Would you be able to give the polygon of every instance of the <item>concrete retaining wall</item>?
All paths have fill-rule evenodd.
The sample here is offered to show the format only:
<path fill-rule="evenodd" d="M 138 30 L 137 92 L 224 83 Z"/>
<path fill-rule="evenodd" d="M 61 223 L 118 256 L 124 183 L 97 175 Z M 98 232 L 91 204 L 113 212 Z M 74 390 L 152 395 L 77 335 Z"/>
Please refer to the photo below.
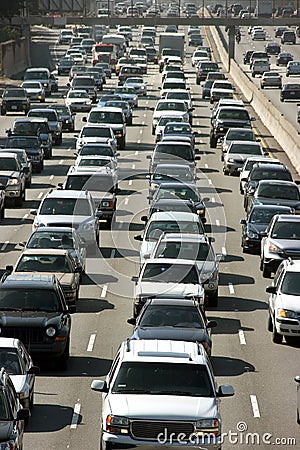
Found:
<path fill-rule="evenodd" d="M 17 40 L 8 41 L 0 44 L 0 60 L 1 62 L 0 67 L 1 71 L 0 75 L 7 77 L 12 77 L 23 72 L 26 68 L 30 66 L 30 54 L 29 37 L 23 37 Z"/>
<path fill-rule="evenodd" d="M 300 173 L 300 138 L 297 130 L 264 95 L 238 65 L 235 61 L 231 61 L 230 70 L 230 74 L 244 96 L 251 105 L 263 123 L 269 130 L 288 156 L 298 173 Z M 210 30 L 218 50 L 221 61 L 228 70 L 228 54 L 224 47 L 217 29 L 211 26 Z"/>

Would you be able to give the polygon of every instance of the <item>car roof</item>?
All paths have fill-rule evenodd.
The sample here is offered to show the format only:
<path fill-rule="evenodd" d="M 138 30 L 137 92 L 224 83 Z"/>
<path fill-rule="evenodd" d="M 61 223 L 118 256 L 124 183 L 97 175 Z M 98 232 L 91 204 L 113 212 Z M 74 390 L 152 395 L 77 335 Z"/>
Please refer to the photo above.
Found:
<path fill-rule="evenodd" d="M 159 211 L 161 212 L 155 212 L 151 217 L 148 222 L 149 223 L 153 221 L 159 221 L 163 220 L 168 221 L 173 221 L 175 220 L 180 221 L 199 222 L 199 217 L 197 214 L 189 212 L 180 212 L 176 211 L 172 212 L 165 212 Z"/>
<path fill-rule="evenodd" d="M 286 211 L 293 209 L 289 206 L 277 205 L 259 204 L 257 205 L 254 204 L 251 209 L 251 213 L 254 210 L 271 210 L 278 211 L 282 210 L 283 212 Z"/>
<path fill-rule="evenodd" d="M 47 232 L 56 233 L 54 232 L 67 233 L 65 232 L 77 233 L 75 229 L 70 227 L 56 227 L 48 226 L 50 227 L 44 226 L 46 227 L 39 227 L 33 232 L 31 236 L 36 233 L 42 233 Z"/>
<path fill-rule="evenodd" d="M 230 146 L 239 145 L 256 146 L 262 147 L 259 141 L 250 141 L 244 140 L 246 141 L 240 140 L 234 140 L 230 142 Z"/>
<path fill-rule="evenodd" d="M 280 180 L 260 180 L 259 183 L 259 185 L 265 185 L 263 184 L 272 185 L 281 185 L 286 186 L 297 187 L 297 186 L 294 182 L 290 181 Z"/>
<path fill-rule="evenodd" d="M 55 281 L 55 275 L 49 275 L 41 273 L 14 273 L 9 275 L 3 279 L 0 284 L 0 288 L 9 289 L 19 289 L 26 288 L 43 289 L 47 289 L 52 288 Z"/>
<path fill-rule="evenodd" d="M 160 241 L 172 241 L 181 242 L 186 241 L 184 242 L 206 243 L 208 242 L 208 238 L 206 235 L 200 234 L 182 233 L 165 233 L 161 236 Z"/>
<path fill-rule="evenodd" d="M 291 214 L 278 214 L 277 217 L 276 216 L 278 222 L 300 222 L 300 216 Z"/>
<path fill-rule="evenodd" d="M 147 300 L 146 305 L 150 305 L 169 306 L 176 306 L 193 307 L 197 307 L 197 303 L 196 301 L 192 299 L 174 298 L 166 298 L 162 299 L 158 298 L 155 298 Z"/>
<path fill-rule="evenodd" d="M 3 152 L 1 150 L 0 157 L 1 158 L 8 158 L 8 157 L 10 158 L 17 159 L 17 156 L 13 153 L 15 152 L 11 152 L 7 151 Z"/>
<path fill-rule="evenodd" d="M 39 117 L 26 117 L 28 116 L 21 118 L 16 118 L 14 121 L 14 123 L 25 122 L 48 122 L 48 120 L 45 116 L 45 118 Z"/>
<path fill-rule="evenodd" d="M 273 171 L 288 171 L 289 173 L 289 169 L 285 166 L 282 164 L 276 164 L 260 162 L 259 164 L 255 164 L 253 167 L 253 169 L 260 169 L 265 170 L 269 169 Z"/>
<path fill-rule="evenodd" d="M 47 198 L 77 198 L 75 199 L 81 198 L 85 198 L 90 197 L 90 195 L 87 191 L 69 190 L 60 190 L 56 189 L 48 193 L 44 198 L 44 200 Z"/>
<path fill-rule="evenodd" d="M 122 112 L 122 110 L 121 108 L 106 106 L 102 106 L 104 107 L 93 107 L 90 112 Z"/>

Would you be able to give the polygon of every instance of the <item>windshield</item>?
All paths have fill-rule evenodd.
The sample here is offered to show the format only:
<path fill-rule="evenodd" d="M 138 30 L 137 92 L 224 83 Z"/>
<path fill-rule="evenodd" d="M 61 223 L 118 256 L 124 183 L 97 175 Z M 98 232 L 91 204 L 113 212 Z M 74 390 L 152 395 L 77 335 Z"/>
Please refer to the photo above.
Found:
<path fill-rule="evenodd" d="M 40 149 L 40 145 L 38 139 L 36 138 L 26 138 L 12 137 L 7 140 L 6 145 L 7 148 L 36 149 Z"/>
<path fill-rule="evenodd" d="M 72 84 L 73 87 L 79 86 L 94 87 L 94 80 L 90 78 L 90 79 L 81 78 L 77 78 L 77 77 L 73 79 Z"/>
<path fill-rule="evenodd" d="M 174 242 L 162 241 L 158 246 L 155 252 L 154 258 L 161 258 L 184 259 L 202 261 L 214 261 L 214 256 L 210 246 L 206 243 L 192 242 Z"/>
<path fill-rule="evenodd" d="M 179 122 L 183 122 L 183 118 L 179 116 L 177 117 L 162 117 L 159 119 L 158 126 L 164 126 L 170 122 L 175 122 L 173 121 Z"/>
<path fill-rule="evenodd" d="M 93 167 L 97 167 L 110 166 L 110 161 L 106 159 L 102 159 L 96 158 L 95 159 L 89 158 L 82 158 L 79 162 L 78 166 Z"/>
<path fill-rule="evenodd" d="M 191 200 L 195 202 L 201 201 L 200 200 L 197 193 L 194 189 L 183 185 L 182 187 L 170 187 L 164 186 L 158 191 L 156 199 L 176 199 Z"/>
<path fill-rule="evenodd" d="M 118 373 L 112 389 L 112 393 L 124 393 L 139 394 L 143 393 L 147 394 L 164 395 L 195 396 L 202 397 L 214 397 L 214 390 L 206 365 L 194 364 L 150 362 L 131 362 L 123 362 Z"/>
<path fill-rule="evenodd" d="M 145 311 L 139 323 L 139 326 L 144 327 L 158 327 L 167 326 L 171 327 L 196 328 L 203 329 L 205 326 L 203 321 L 199 313 L 196 308 L 182 306 L 168 305 L 149 305 Z"/>
<path fill-rule="evenodd" d="M 131 87 L 120 87 L 115 89 L 115 93 L 117 94 L 121 93 L 122 94 L 132 94 L 136 95 L 135 88 Z"/>
<path fill-rule="evenodd" d="M 165 169 L 166 170 L 159 168 L 157 170 L 153 175 L 152 181 L 156 181 L 179 181 L 192 182 L 194 179 L 193 175 L 190 170 L 188 166 L 188 168 L 176 168 L 169 167 Z"/>
<path fill-rule="evenodd" d="M 5 171 L 17 171 L 18 169 L 17 160 L 16 162 L 15 158 L 11 158 L 1 157 L 0 160 L 0 170 Z"/>
<path fill-rule="evenodd" d="M 17 134 L 30 136 L 35 135 L 37 135 L 41 133 L 46 135 L 49 131 L 49 130 L 46 123 L 44 122 L 34 122 L 30 121 L 28 122 L 15 122 L 13 128 L 13 133 Z"/>
<path fill-rule="evenodd" d="M 8 421 L 10 418 L 9 408 L 7 403 L 6 398 L 3 391 L 3 386 L 0 390 L 0 421 Z"/>
<path fill-rule="evenodd" d="M 110 129 L 109 127 L 106 128 L 102 127 L 98 127 L 94 126 L 96 127 L 84 127 L 81 132 L 80 137 L 96 137 L 111 138 L 111 134 Z"/>
<path fill-rule="evenodd" d="M 42 232 L 36 231 L 30 238 L 27 244 L 27 248 L 48 248 L 53 249 L 57 248 L 66 249 L 74 249 L 75 246 L 73 238 L 72 232 L 63 231 L 47 232 Z"/>
<path fill-rule="evenodd" d="M 189 161 L 194 161 L 194 157 L 192 149 L 189 145 L 184 145 L 176 144 L 176 146 L 174 142 L 174 144 L 158 144 L 156 148 L 155 154 L 155 158 L 164 158 L 164 157 L 168 159 L 178 159 L 178 158 Z"/>
<path fill-rule="evenodd" d="M 288 181 L 292 181 L 292 178 L 290 174 L 287 170 L 268 170 L 258 169 L 260 168 L 252 170 L 252 171 L 249 177 L 249 180 L 253 181 L 257 181 L 267 179 L 275 179 Z"/>
<path fill-rule="evenodd" d="M 69 273 L 73 272 L 72 266 L 67 258 L 63 255 L 55 256 L 57 255 L 23 255 L 18 263 L 16 268 L 16 272 L 56 272 Z"/>
<path fill-rule="evenodd" d="M 6 347 L 0 349 L 0 363 L 1 367 L 4 367 L 6 371 L 9 375 L 23 375 L 24 373 L 20 364 L 20 360 L 16 349 L 10 348 L 4 348 Z M 2 406 L 0 402 L 0 409 L 1 411 Z M 2 413 L 0 412 L 0 421 L 1 419 L 1 415 Z"/>
<path fill-rule="evenodd" d="M 172 110 L 179 111 L 183 111 L 185 112 L 187 108 L 186 107 L 185 103 L 173 102 L 161 102 L 163 103 L 158 103 L 156 110 L 157 111 L 168 110 L 166 111 Z"/>
<path fill-rule="evenodd" d="M 48 110 L 40 111 L 36 110 L 32 110 L 28 113 L 28 117 L 35 117 L 46 118 L 50 121 L 57 121 L 57 116 L 55 112 L 53 111 L 46 111 Z"/>
<path fill-rule="evenodd" d="M 271 236 L 272 238 L 281 239 L 300 239 L 300 222 L 291 222 L 277 221 L 274 225 Z"/>
<path fill-rule="evenodd" d="M 281 211 L 277 211 L 273 209 L 272 210 L 264 209 L 254 209 L 249 218 L 249 222 L 251 223 L 260 224 L 269 224 L 272 218 L 275 214 L 279 214 L 283 212 Z"/>
<path fill-rule="evenodd" d="M 161 234 L 166 233 L 186 233 L 199 234 L 199 226 L 197 222 L 185 221 L 166 220 L 164 221 L 154 221 L 150 223 L 147 229 L 145 237 L 146 241 L 157 241 L 161 235 Z"/>
<path fill-rule="evenodd" d="M 29 72 L 26 72 L 24 76 L 24 80 L 40 79 L 45 80 L 49 78 L 49 76 L 47 72 L 45 71 L 33 71 Z"/>
<path fill-rule="evenodd" d="M 25 310 L 34 311 L 60 311 L 60 304 L 55 292 L 51 290 L 43 289 L 32 289 L 28 290 L 20 288 L 16 289 L 3 289 L 3 287 L 0 291 L 0 310 L 18 310 L 27 311 Z"/>
<path fill-rule="evenodd" d="M 185 100 L 189 100 L 189 94 L 185 92 L 181 92 L 179 93 L 175 92 L 173 93 L 171 92 L 167 94 L 166 98 L 174 99 Z"/>
<path fill-rule="evenodd" d="M 233 154 L 243 154 L 258 155 L 262 155 L 262 153 L 260 145 L 254 145 L 240 144 L 236 144 L 232 143 L 228 151 L 228 153 Z"/>
<path fill-rule="evenodd" d="M 289 200 L 299 200 L 299 192 L 297 187 L 271 184 L 269 185 L 265 185 L 259 186 L 257 193 L 258 198 L 259 197 L 263 197 L 276 199 Z"/>
<path fill-rule="evenodd" d="M 235 131 L 233 130 L 228 132 L 226 136 L 226 140 L 229 141 L 237 140 L 242 141 L 240 140 L 247 141 L 255 141 L 256 139 L 255 135 L 252 130 L 248 130 L 247 129 L 243 130 Z"/>
<path fill-rule="evenodd" d="M 164 130 L 164 134 L 192 134 L 192 131 L 188 124 L 183 123 L 178 125 L 171 124 L 166 126 Z"/>
<path fill-rule="evenodd" d="M 5 90 L 3 94 L 3 98 L 12 97 L 19 97 L 21 98 L 26 97 L 26 92 L 22 89 L 7 89 L 9 90 Z"/>
<path fill-rule="evenodd" d="M 92 191 L 107 192 L 113 190 L 113 181 L 111 175 L 105 175 L 97 176 L 95 174 L 91 175 L 76 175 L 72 176 L 72 175 L 68 176 L 66 183 L 65 189 L 78 190 L 87 190 Z"/>
<path fill-rule="evenodd" d="M 288 295 L 299 296 L 300 294 L 300 280 L 299 273 L 297 272 L 286 272 L 282 283 L 281 290 L 282 293 Z"/>
<path fill-rule="evenodd" d="M 230 109 L 220 110 L 218 118 L 221 119 L 229 119 L 238 120 L 249 121 L 249 115 L 247 111 L 242 108 L 237 108 L 239 109 Z"/>
<path fill-rule="evenodd" d="M 79 154 L 88 156 L 89 155 L 100 155 L 113 157 L 114 156 L 112 148 L 108 146 L 107 147 L 101 146 L 93 146 L 87 145 L 82 147 Z"/>
<path fill-rule="evenodd" d="M 57 198 L 46 198 L 42 204 L 40 211 L 40 215 L 58 215 L 62 214 L 64 215 L 87 216 L 91 216 L 92 214 L 90 205 L 88 201 L 84 199 L 62 198 L 61 199 Z"/>
<path fill-rule="evenodd" d="M 91 123 L 108 123 L 119 124 L 123 124 L 123 116 L 121 112 L 98 111 L 92 111 L 89 116 L 88 121 Z"/>
<path fill-rule="evenodd" d="M 87 91 L 70 91 L 68 94 L 68 98 L 82 98 L 87 99 L 89 98 L 86 92 Z"/>
<path fill-rule="evenodd" d="M 173 89 L 185 89 L 185 83 L 177 82 L 168 82 L 170 81 L 163 83 L 162 89 L 164 90 Z"/>
<path fill-rule="evenodd" d="M 41 89 L 42 87 L 40 83 L 38 82 L 24 82 L 23 85 L 24 88 L 27 89 Z"/>

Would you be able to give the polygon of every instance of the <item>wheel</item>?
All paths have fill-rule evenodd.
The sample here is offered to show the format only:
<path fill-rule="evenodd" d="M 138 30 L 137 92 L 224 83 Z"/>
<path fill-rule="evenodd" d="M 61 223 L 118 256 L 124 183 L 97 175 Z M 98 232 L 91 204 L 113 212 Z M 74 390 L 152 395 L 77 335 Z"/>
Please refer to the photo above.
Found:
<path fill-rule="evenodd" d="M 63 370 L 63 371 L 67 369 L 67 365 L 69 357 L 69 341 L 68 339 L 63 355 L 58 358 L 56 362 L 57 367 L 59 370 Z"/>
<path fill-rule="evenodd" d="M 38 166 L 37 171 L 39 173 L 41 173 L 43 169 L 43 162 L 41 161 Z"/>
<path fill-rule="evenodd" d="M 207 306 L 213 307 L 217 307 L 218 305 L 218 290 L 212 294 L 208 294 L 207 297 Z"/>
<path fill-rule="evenodd" d="M 263 265 L 262 274 L 264 278 L 271 278 L 271 271 L 265 267 L 264 263 Z"/>
<path fill-rule="evenodd" d="M 156 134 L 155 133 L 155 127 L 152 127 L 152 135 Z"/>
<path fill-rule="evenodd" d="M 113 444 L 110 442 L 104 441 L 103 438 L 103 433 L 101 430 L 100 446 L 100 450 L 111 450 L 113 448 Z"/>
<path fill-rule="evenodd" d="M 124 148 L 125 150 L 126 143 L 125 138 L 124 136 L 120 142 L 120 144 L 119 148 L 123 150 Z"/>
<path fill-rule="evenodd" d="M 62 143 L 62 135 L 59 136 L 59 137 L 55 139 L 55 145 L 61 145 Z"/>
<path fill-rule="evenodd" d="M 6 115 L 6 110 L 2 108 L 1 109 L 1 115 Z"/>
<path fill-rule="evenodd" d="M 267 327 L 269 332 L 273 332 L 273 324 L 272 319 L 270 314 L 269 314 Z"/>
<path fill-rule="evenodd" d="M 264 87 L 265 86 L 261 85 L 261 89 L 264 89 Z"/>
<path fill-rule="evenodd" d="M 5 209 L 4 204 L 1 210 L 0 217 L 2 219 L 6 218 L 5 217 Z"/>
<path fill-rule="evenodd" d="M 20 206 L 18 207 L 22 206 L 23 202 L 24 191 L 19 197 L 15 198 L 15 206 Z"/>
<path fill-rule="evenodd" d="M 223 174 L 227 176 L 228 174 L 229 176 L 229 171 L 227 169 L 223 168 Z"/>
<path fill-rule="evenodd" d="M 33 388 L 29 404 L 29 407 L 30 411 L 33 409 L 34 405 L 34 388 Z"/>
<path fill-rule="evenodd" d="M 216 148 L 217 144 L 217 138 L 213 135 L 211 135 L 210 138 L 210 147 L 212 148 Z"/>
<path fill-rule="evenodd" d="M 277 333 L 276 329 L 275 328 L 274 326 L 272 333 L 272 341 L 277 344 L 281 344 L 283 339 L 283 336 Z"/>
<path fill-rule="evenodd" d="M 252 77 L 255 77 L 255 75 L 256 74 L 252 73 Z"/>

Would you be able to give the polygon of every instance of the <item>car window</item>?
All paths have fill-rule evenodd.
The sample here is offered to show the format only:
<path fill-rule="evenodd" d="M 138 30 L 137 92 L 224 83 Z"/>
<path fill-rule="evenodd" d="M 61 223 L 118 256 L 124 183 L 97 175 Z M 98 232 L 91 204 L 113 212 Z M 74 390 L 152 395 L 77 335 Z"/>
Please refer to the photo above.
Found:
<path fill-rule="evenodd" d="M 300 278 L 299 273 L 295 272 L 285 272 L 281 287 L 281 292 L 284 294 L 288 295 L 299 296 L 300 294 Z"/>
<path fill-rule="evenodd" d="M 106 123 L 123 124 L 123 118 L 122 113 L 117 112 L 99 111 L 92 111 L 89 116 L 89 117 L 88 121 L 92 123 Z"/>
<path fill-rule="evenodd" d="M 4 367 L 8 374 L 13 375 L 21 375 L 23 372 L 21 368 L 19 357 L 18 353 L 17 353 L 16 349 L 15 349 L 4 348 L 0 349 L 0 363 L 1 367 Z"/>
<path fill-rule="evenodd" d="M 150 222 L 145 235 L 146 240 L 154 241 L 158 239 L 162 233 L 176 233 L 181 232 L 186 233 L 199 234 L 199 225 L 197 222 L 168 220 L 162 221 L 154 221 Z"/>
<path fill-rule="evenodd" d="M 195 260 L 200 261 L 213 260 L 213 255 L 210 250 L 210 246 L 206 243 L 188 242 L 174 242 L 162 241 L 157 248 L 154 257 L 157 258 L 167 258 L 182 259 Z"/>
<path fill-rule="evenodd" d="M 46 198 L 42 204 L 39 213 L 42 215 L 56 215 L 61 214 L 65 215 L 86 216 L 91 216 L 92 214 L 91 208 L 88 200 L 84 199 L 77 198 L 61 198 L 63 199 L 55 198 Z"/>
<path fill-rule="evenodd" d="M 274 225 L 271 236 L 272 238 L 283 239 L 300 239 L 300 222 L 289 222 L 279 221 L 278 219 Z"/>
<path fill-rule="evenodd" d="M 15 270 L 18 272 L 51 272 L 53 273 L 58 272 L 65 273 L 69 273 L 73 272 L 73 268 L 68 259 L 65 255 L 46 255 L 42 254 L 40 255 L 23 255 L 19 261 Z"/>
<path fill-rule="evenodd" d="M 189 328 L 190 327 L 202 329 L 204 328 L 204 323 L 197 309 L 193 307 L 189 307 L 169 305 L 149 305 L 146 309 L 139 322 L 138 325 L 142 327 L 162 326 L 183 327 Z"/>
<path fill-rule="evenodd" d="M 178 283 L 178 282 L 186 284 L 199 284 L 199 279 L 197 271 L 195 267 L 190 265 L 180 264 L 172 264 L 160 263 L 162 264 L 148 263 L 145 268 L 142 277 L 142 281 L 165 282 Z"/>
<path fill-rule="evenodd" d="M 187 187 L 189 186 L 175 187 L 177 188 L 163 186 L 158 192 L 157 195 L 157 199 L 165 198 L 172 199 L 176 199 L 191 200 L 197 202 L 200 200 L 199 197 L 194 189 Z"/>
<path fill-rule="evenodd" d="M 84 127 L 81 132 L 80 135 L 80 137 L 98 137 L 111 138 L 111 135 L 110 128 L 99 127 L 93 126 L 95 127 Z"/>
<path fill-rule="evenodd" d="M 13 158 L 0 157 L 0 170 L 7 171 L 16 171 L 19 169 L 18 166 L 17 161 Z"/>
<path fill-rule="evenodd" d="M 158 144 L 155 150 L 155 151 L 154 155 L 159 158 L 164 158 L 164 155 L 168 155 L 170 157 L 175 159 L 178 158 L 183 159 L 189 161 L 194 161 L 194 156 L 193 151 L 190 145 L 184 145 L 176 144 L 176 145 L 169 143 L 171 144 Z"/>
<path fill-rule="evenodd" d="M 299 192 L 297 187 L 291 186 L 277 185 L 272 184 L 268 185 L 263 185 L 259 186 L 257 194 L 258 196 L 277 199 L 290 200 L 299 200 Z"/>
<path fill-rule="evenodd" d="M 60 304 L 55 292 L 51 290 L 45 289 L 30 289 L 28 290 L 20 288 L 18 289 L 0 289 L 0 310 L 12 310 L 16 309 L 33 311 L 60 311 Z"/>
<path fill-rule="evenodd" d="M 72 232 L 68 232 L 64 231 L 60 232 L 43 232 L 35 231 L 30 238 L 27 244 L 27 248 L 50 248 L 55 249 L 53 248 L 73 249 L 74 247 Z"/>

